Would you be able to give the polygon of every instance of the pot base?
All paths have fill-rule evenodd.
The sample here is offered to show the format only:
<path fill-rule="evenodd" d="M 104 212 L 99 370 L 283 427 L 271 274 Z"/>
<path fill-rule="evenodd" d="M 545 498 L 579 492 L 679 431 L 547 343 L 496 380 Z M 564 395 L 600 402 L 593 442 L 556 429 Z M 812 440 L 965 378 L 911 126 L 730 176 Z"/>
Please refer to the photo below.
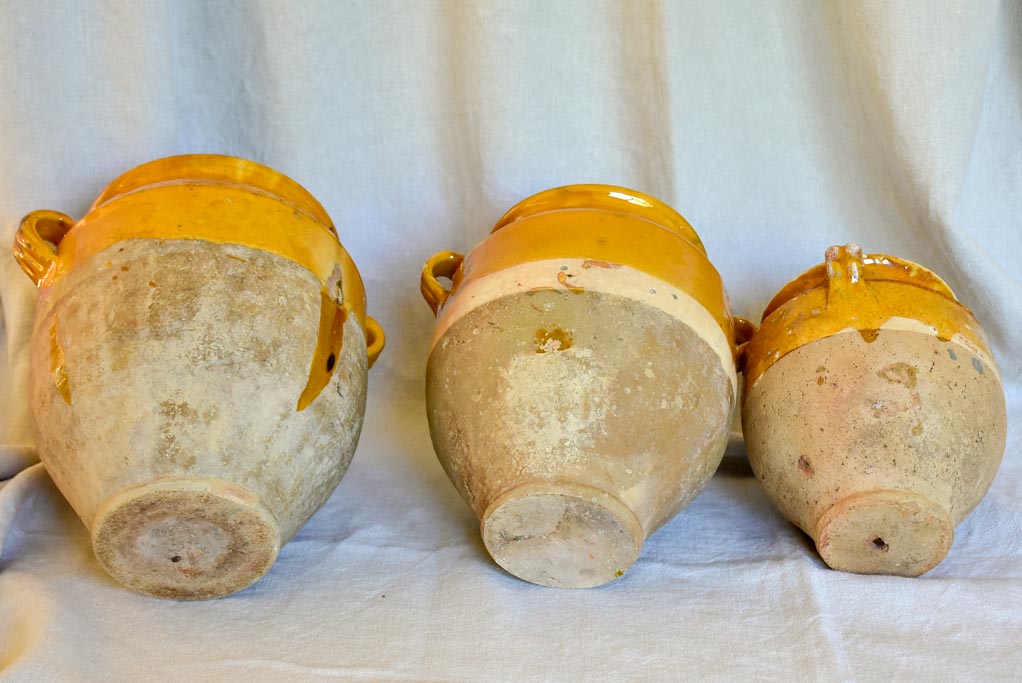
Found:
<path fill-rule="evenodd" d="M 641 526 L 632 511 L 615 497 L 595 488 L 579 484 L 542 482 L 518 486 L 497 497 L 482 515 L 481 531 L 484 544 L 495 561 L 508 572 L 529 582 L 552 587 L 585 588 L 605 584 L 622 575 L 638 557 L 644 536 Z"/>
<path fill-rule="evenodd" d="M 118 582 L 137 592 L 158 597 L 188 600 L 216 598 L 241 590 L 260 578 L 274 562 L 281 544 L 280 534 L 273 516 L 250 490 L 225 481 L 196 479 L 165 479 L 124 491 L 105 501 L 98 510 L 93 525 L 93 547 L 100 565 Z"/>
<path fill-rule="evenodd" d="M 927 498 L 907 491 L 880 490 L 850 496 L 833 505 L 819 521 L 816 546 L 824 561 L 833 569 L 862 574 L 885 574 L 915 577 L 935 567 L 946 555 L 953 539 L 953 526 L 947 514 Z"/>

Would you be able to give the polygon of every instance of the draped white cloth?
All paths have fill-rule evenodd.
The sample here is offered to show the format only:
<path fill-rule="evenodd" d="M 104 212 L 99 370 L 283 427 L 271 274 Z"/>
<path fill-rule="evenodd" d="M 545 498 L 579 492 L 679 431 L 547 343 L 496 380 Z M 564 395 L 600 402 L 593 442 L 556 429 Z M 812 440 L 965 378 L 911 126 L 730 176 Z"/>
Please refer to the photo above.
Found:
<path fill-rule="evenodd" d="M 206 603 L 177 603 L 136 596 L 113 583 L 94 562 L 85 530 L 35 461 L 25 391 L 35 292 L 10 256 L 0 262 L 0 570 L 0 671 L 12 680 L 287 679 L 523 680 L 668 679 L 749 680 L 1017 680 L 1022 674 L 1022 471 L 1020 416 L 1022 293 L 1022 4 L 1012 0 L 826 1 L 491 1 L 1 0 L 0 25 L 0 249 L 9 244 L 22 214 L 48 207 L 79 217 L 108 180 L 147 159 L 187 152 L 217 152 L 252 158 L 292 175 L 323 202 L 365 278 L 371 311 L 388 333 L 388 346 L 371 375 L 369 407 L 361 444 L 347 478 L 261 581 L 233 597 Z M 1002 469 L 984 503 L 960 526 L 948 559 L 923 578 L 862 577 L 826 570 L 808 540 L 772 509 L 741 456 L 729 456 L 704 494 L 648 542 L 638 563 L 619 581 L 587 592 L 547 589 L 515 580 L 488 560 L 471 512 L 448 483 L 431 450 L 422 399 L 425 355 L 433 319 L 416 290 L 421 261 L 440 249 L 469 250 L 507 207 L 537 190 L 574 182 L 620 183 L 652 194 L 677 207 L 698 230 L 741 315 L 755 318 L 783 283 L 822 259 L 826 246 L 849 241 L 923 263 L 942 276 L 985 325 L 1007 385 L 1011 433 Z"/>

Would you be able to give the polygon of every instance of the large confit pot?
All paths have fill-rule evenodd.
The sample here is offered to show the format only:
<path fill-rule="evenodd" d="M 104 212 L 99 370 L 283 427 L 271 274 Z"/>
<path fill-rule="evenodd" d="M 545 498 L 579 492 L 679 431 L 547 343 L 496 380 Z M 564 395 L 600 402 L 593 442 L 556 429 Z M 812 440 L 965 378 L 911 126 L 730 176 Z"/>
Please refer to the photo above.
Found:
<path fill-rule="evenodd" d="M 540 585 L 590 588 L 621 576 L 639 555 L 644 540 L 697 495 L 722 459 L 736 402 L 736 327 L 724 287 L 695 231 L 677 212 L 653 197 L 625 188 L 600 185 L 575 185 L 544 191 L 519 203 L 500 219 L 486 239 L 466 256 L 443 251 L 424 263 L 421 292 L 437 317 L 427 368 L 427 411 L 434 447 L 447 474 L 480 519 L 482 539 L 494 560 L 511 574 Z M 739 338 L 751 331 L 744 321 L 737 325 Z"/>
<path fill-rule="evenodd" d="M 54 211 L 36 211 L 23 218 L 14 248 L 19 263 L 40 289 L 30 362 L 29 398 L 39 456 L 58 487 L 90 531 L 97 560 L 118 582 L 141 593 L 180 599 L 212 598 L 243 589 L 268 570 L 281 548 L 335 489 L 351 460 L 360 433 L 366 397 L 367 370 L 383 347 L 383 331 L 366 313 L 363 283 L 323 207 L 295 181 L 252 161 L 217 155 L 188 155 L 157 160 L 129 171 L 108 186 L 80 221 Z"/>

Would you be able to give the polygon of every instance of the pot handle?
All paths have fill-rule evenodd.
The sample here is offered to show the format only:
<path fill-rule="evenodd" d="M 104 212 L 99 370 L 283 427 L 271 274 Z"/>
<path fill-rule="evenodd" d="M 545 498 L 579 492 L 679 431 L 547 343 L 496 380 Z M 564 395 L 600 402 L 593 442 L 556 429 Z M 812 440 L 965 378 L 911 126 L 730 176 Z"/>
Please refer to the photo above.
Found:
<path fill-rule="evenodd" d="M 13 249 L 14 255 L 22 269 L 37 287 L 52 267 L 57 257 L 57 246 L 75 223 L 73 219 L 60 212 L 48 210 L 36 210 L 23 217 L 16 234 Z"/>
<path fill-rule="evenodd" d="M 376 320 L 367 316 L 366 319 L 366 336 L 367 348 L 368 366 L 372 367 L 385 345 L 385 336 L 382 328 Z"/>
<path fill-rule="evenodd" d="M 464 260 L 464 256 L 452 251 L 442 251 L 429 258 L 423 266 L 420 283 L 420 290 L 423 297 L 436 317 L 452 292 L 439 282 L 438 277 L 452 278 L 455 273 L 461 266 Z"/>
<path fill-rule="evenodd" d="M 855 243 L 849 243 L 843 246 L 830 246 L 825 253 L 826 270 L 828 281 L 828 307 L 832 302 L 849 301 L 854 301 L 861 296 L 865 283 L 863 255 L 861 246 Z"/>
<path fill-rule="evenodd" d="M 756 328 L 755 324 L 748 320 L 740 317 L 734 317 L 734 327 L 736 351 L 736 368 L 737 372 L 744 372 L 748 343 L 756 332 Z"/>

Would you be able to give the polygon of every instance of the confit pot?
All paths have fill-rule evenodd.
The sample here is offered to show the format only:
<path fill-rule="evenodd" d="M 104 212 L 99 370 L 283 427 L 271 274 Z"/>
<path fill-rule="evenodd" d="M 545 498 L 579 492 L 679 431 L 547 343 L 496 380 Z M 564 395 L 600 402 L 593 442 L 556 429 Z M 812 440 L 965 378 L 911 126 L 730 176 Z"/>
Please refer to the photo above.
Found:
<path fill-rule="evenodd" d="M 124 174 L 107 187 L 80 221 L 54 211 L 36 211 L 23 218 L 13 247 L 18 262 L 40 289 L 30 357 L 29 399 L 39 457 L 89 531 L 98 563 L 117 581 L 138 592 L 177 599 L 213 598 L 245 588 L 270 568 L 280 550 L 337 486 L 353 455 L 363 420 L 368 369 L 384 345 L 383 332 L 366 314 L 363 283 L 324 209 L 304 188 L 278 172 L 253 162 L 219 155 L 188 155 L 152 161 Z"/>
<path fill-rule="evenodd" d="M 724 287 L 695 231 L 678 213 L 654 197 L 616 186 L 576 185 L 544 191 L 519 203 L 500 219 L 487 238 L 466 256 L 443 251 L 424 263 L 420 291 L 437 317 L 427 368 L 427 410 L 433 445 L 447 474 L 480 519 L 482 540 L 494 560 L 511 574 L 531 582 L 555 587 L 592 587 L 622 576 L 639 554 L 644 540 L 694 498 L 720 463 L 736 403 L 735 324 Z M 737 325 L 739 337 L 751 330 L 743 320 Z M 437 278 L 450 278 L 450 291 Z"/>
<path fill-rule="evenodd" d="M 750 463 L 766 492 L 782 514 L 812 537 L 823 560 L 834 569 L 858 573 L 918 576 L 938 564 L 949 551 L 955 528 L 979 503 L 990 486 L 1004 453 L 1006 434 L 1006 404 L 1000 376 L 979 323 L 938 276 L 917 264 L 885 255 L 863 255 L 859 245 L 828 248 L 825 261 L 787 284 L 766 308 L 761 326 L 742 352 L 745 365 L 743 427 Z"/>

